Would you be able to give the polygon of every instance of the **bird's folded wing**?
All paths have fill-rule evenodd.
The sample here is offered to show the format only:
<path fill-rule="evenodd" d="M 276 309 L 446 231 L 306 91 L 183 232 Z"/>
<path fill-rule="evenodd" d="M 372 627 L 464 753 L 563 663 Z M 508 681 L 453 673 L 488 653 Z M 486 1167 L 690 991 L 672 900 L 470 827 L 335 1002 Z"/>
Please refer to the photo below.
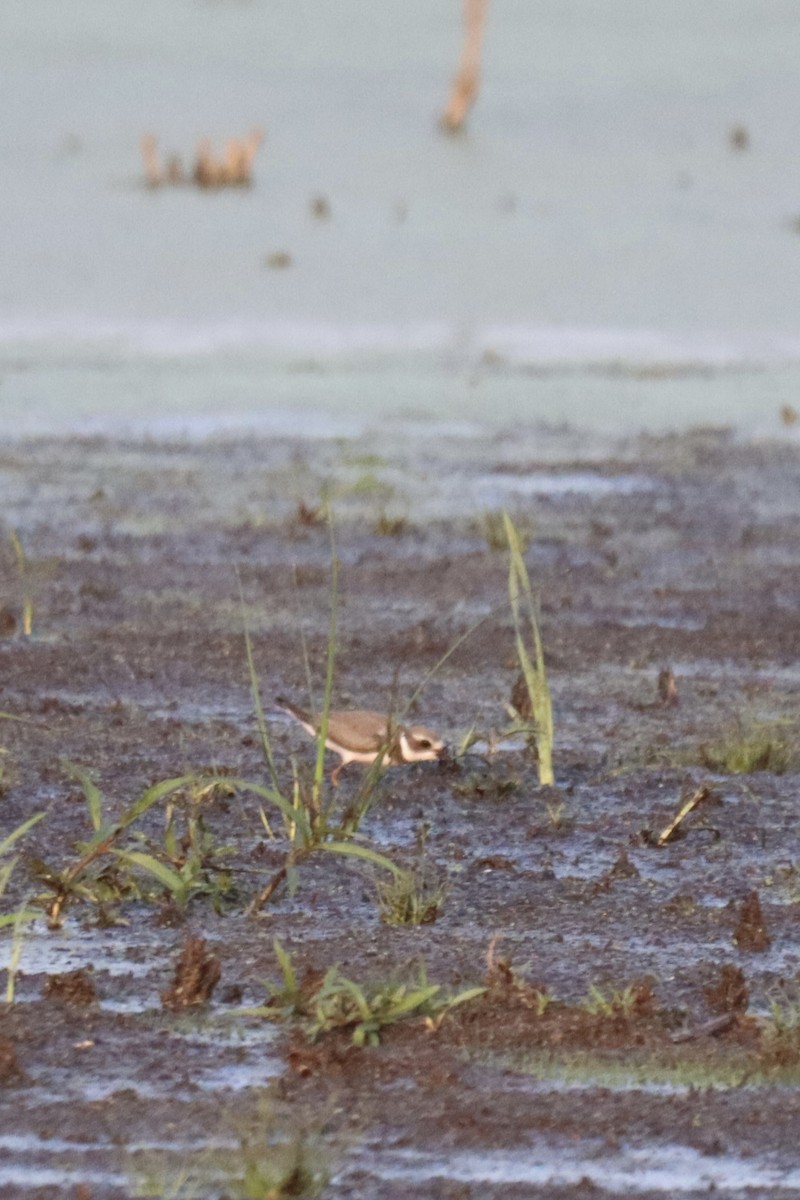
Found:
<path fill-rule="evenodd" d="M 329 717 L 328 732 L 329 737 L 355 751 L 364 753 L 375 751 L 386 745 L 388 737 L 388 725 L 386 717 L 379 713 L 367 711 L 354 711 L 350 712 L 332 712 Z"/>

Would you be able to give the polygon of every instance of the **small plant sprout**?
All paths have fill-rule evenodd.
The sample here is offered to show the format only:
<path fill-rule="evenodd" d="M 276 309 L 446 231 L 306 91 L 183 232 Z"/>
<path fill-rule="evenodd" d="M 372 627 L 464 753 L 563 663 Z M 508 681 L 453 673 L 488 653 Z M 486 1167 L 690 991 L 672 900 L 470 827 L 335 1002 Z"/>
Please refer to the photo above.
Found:
<path fill-rule="evenodd" d="M 282 977 L 282 983 L 280 988 L 273 988 L 271 992 L 270 1001 L 289 1015 L 302 1012 L 302 993 L 298 983 L 298 977 L 290 955 L 276 937 L 273 941 L 273 949 Z"/>
<path fill-rule="evenodd" d="M 421 925 L 434 923 L 443 909 L 448 889 L 446 876 L 428 860 L 422 858 L 410 869 L 400 869 L 393 876 L 376 880 L 376 889 L 380 914 L 383 922 L 390 925 Z"/>
<path fill-rule="evenodd" d="M 196 776 L 184 776 L 162 781 L 144 790 L 115 822 L 104 819 L 102 795 L 91 777 L 79 767 L 71 765 L 71 773 L 81 784 L 94 836 L 87 842 L 79 845 L 79 856 L 70 866 L 57 871 L 40 863 L 38 873 L 54 896 L 47 906 L 50 928 L 59 928 L 63 922 L 63 911 L 71 899 L 81 899 L 98 904 L 115 895 L 119 898 L 131 886 L 125 879 L 115 878 L 108 862 L 98 871 L 90 871 L 91 866 L 104 859 L 126 859 L 127 847 L 120 852 L 119 843 L 123 835 L 155 805 L 194 781 Z"/>
<path fill-rule="evenodd" d="M 31 916 L 24 908 L 20 908 L 13 914 L 12 937 L 10 953 L 8 958 L 5 1001 L 8 1006 L 13 1005 L 15 998 L 15 987 L 16 977 L 22 952 L 24 938 L 23 929 L 25 923 Z"/>
<path fill-rule="evenodd" d="M 300 1020 L 311 1040 L 335 1030 L 350 1030 L 354 1046 L 378 1045 L 382 1030 L 402 1020 L 415 1017 L 440 1020 L 453 1008 L 485 993 L 484 987 L 469 988 L 452 996 L 442 995 L 442 985 L 429 983 L 424 965 L 419 964 L 417 981 L 411 984 L 395 981 L 361 985 L 343 975 L 337 965 L 333 966 L 323 976 L 310 971 L 300 980 L 288 954 L 276 942 L 275 949 L 282 975 L 282 985 L 270 987 L 267 1002 L 258 1008 L 245 1010 L 249 1015 L 261 1016 L 271 1020 Z"/>
<path fill-rule="evenodd" d="M 546 801 L 545 807 L 550 825 L 554 831 L 562 829 L 565 823 L 566 806 L 563 800 L 558 799 Z"/>
<path fill-rule="evenodd" d="M 554 730 L 551 698 L 546 673 L 538 617 L 538 606 L 534 597 L 524 558 L 520 537 L 508 513 L 504 512 L 503 517 L 510 558 L 508 587 L 515 632 L 516 652 L 528 695 L 532 724 L 531 732 L 537 759 L 539 782 L 541 786 L 551 786 L 555 783 L 552 765 Z M 533 659 L 526 645 L 526 622 L 529 628 L 533 644 Z"/>
<path fill-rule="evenodd" d="M 610 1018 L 620 1017 L 630 1019 L 638 1015 L 644 1015 L 652 1010 L 653 996 L 651 978 L 629 984 L 624 989 L 612 989 L 609 993 L 604 992 L 594 984 L 590 985 L 589 992 L 582 1006 L 587 1013 L 596 1016 Z"/>
<path fill-rule="evenodd" d="M 207 870 L 207 860 L 211 846 L 211 839 L 199 821 L 190 820 L 186 841 L 186 850 L 171 862 L 167 862 L 151 853 L 133 849 L 117 849 L 113 851 L 123 863 L 137 868 L 156 882 L 178 910 L 185 910 L 191 900 L 200 895 L 210 896 L 215 910 L 219 912 L 221 908 L 221 899 L 230 887 L 230 876 L 228 872 L 217 867 L 212 871 Z"/>
<path fill-rule="evenodd" d="M 782 1004 L 773 998 L 770 1002 L 770 1016 L 763 1021 L 761 1027 L 762 1050 L 764 1058 L 770 1066 L 783 1067 L 796 1067 L 800 1062 L 800 1004 L 790 1001 Z"/>
<path fill-rule="evenodd" d="M 12 874 L 18 862 L 18 857 L 9 858 L 9 853 L 17 842 L 34 826 L 45 816 L 43 811 L 27 819 L 9 834 L 0 843 L 0 900 L 7 889 Z M 13 912 L 0 914 L 0 931 L 11 926 L 16 930 L 20 923 L 36 918 L 36 912 L 28 910 L 24 907 Z"/>
<path fill-rule="evenodd" d="M 27 637 L 32 636 L 33 622 L 33 602 L 30 584 L 30 575 L 27 560 L 20 537 L 16 531 L 12 530 L 10 534 L 11 543 L 22 583 L 23 599 L 22 633 Z"/>
<path fill-rule="evenodd" d="M 167 1148 L 137 1154 L 129 1163 L 133 1195 L 154 1200 L 206 1200 L 210 1197 L 223 1197 L 227 1200 L 289 1200 L 294 1197 L 310 1200 L 323 1194 L 333 1173 L 336 1151 L 318 1129 L 287 1125 L 286 1119 L 271 1114 L 267 1105 L 260 1104 L 253 1120 L 224 1122 L 232 1126 L 224 1138 L 225 1145 L 182 1150 L 180 1154 Z"/>
<path fill-rule="evenodd" d="M 36 917 L 37 913 L 27 908 L 25 903 L 10 913 L 0 913 L 0 932 L 11 929 L 11 945 L 7 965 L 5 1000 L 8 1005 L 13 1004 L 15 996 L 15 981 L 21 955 L 24 937 L 23 932 L 25 924 Z M 44 813 L 38 813 L 21 824 L 8 835 L 0 844 L 0 900 L 2 898 L 18 860 L 17 856 L 9 859 L 8 855 L 15 843 L 43 818 Z"/>
<path fill-rule="evenodd" d="M 788 720 L 762 721 L 747 719 L 738 714 L 723 737 L 717 741 L 700 747 L 698 755 L 700 761 L 707 769 L 726 774 L 749 774 L 760 771 L 768 771 L 782 775 L 797 762 L 799 741 L 796 723 Z"/>
<path fill-rule="evenodd" d="M 553 999 L 545 987 L 530 983 L 513 969 L 510 959 L 497 956 L 496 951 L 501 939 L 500 934 L 494 934 L 491 939 L 487 948 L 486 961 L 487 966 L 486 979 L 487 998 L 491 1002 L 498 999 L 506 1002 L 510 999 L 515 1003 L 534 1012 L 538 1016 L 543 1016 Z"/>
<path fill-rule="evenodd" d="M 466 756 L 475 745 L 479 744 L 484 740 L 482 736 L 478 731 L 474 722 L 470 727 L 459 739 L 455 746 L 453 753 L 454 759 L 458 761 Z"/>
<path fill-rule="evenodd" d="M 482 995 L 484 988 L 470 988 L 452 997 L 441 996 L 441 984 L 428 984 L 425 970 L 421 966 L 416 986 L 391 981 L 365 988 L 343 976 L 337 967 L 333 967 L 326 975 L 313 1003 L 313 1017 L 309 1031 L 312 1038 L 335 1029 L 351 1029 L 354 1046 L 379 1045 L 381 1032 L 388 1027 L 410 1017 L 441 1018 L 454 1007 Z"/>

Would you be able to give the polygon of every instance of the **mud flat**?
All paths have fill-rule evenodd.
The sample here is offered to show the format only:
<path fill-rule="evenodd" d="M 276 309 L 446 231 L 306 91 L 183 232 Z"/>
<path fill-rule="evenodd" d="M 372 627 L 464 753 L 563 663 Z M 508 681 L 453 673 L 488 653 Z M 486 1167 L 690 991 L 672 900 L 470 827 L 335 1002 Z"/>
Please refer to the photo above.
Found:
<path fill-rule="evenodd" d="M 9 442 L 0 449 L 3 590 L 0 684 L 3 833 L 39 811 L 47 815 L 24 836 L 2 903 L 40 912 L 1 946 L 7 962 L 18 953 L 13 1002 L 0 1013 L 0 1191 L 7 1198 L 287 1195 L 458 1197 L 796 1195 L 800 1072 L 797 835 L 800 574 L 800 447 L 792 427 L 766 440 L 742 440 L 724 429 L 601 442 L 562 427 L 463 433 L 412 426 L 387 438 L 234 437 L 200 442 L 91 439 Z M 302 781 L 313 768 L 313 745 L 271 707 L 275 695 L 307 696 L 304 641 L 316 690 L 322 692 L 331 595 L 331 539 L 320 509 L 332 505 L 339 567 L 336 705 L 405 703 L 432 667 L 466 635 L 425 686 L 413 714 L 459 746 L 473 726 L 480 741 L 455 763 L 390 770 L 378 783 L 356 843 L 435 880 L 442 891 L 425 925 L 387 925 L 376 898 L 377 867 L 353 856 L 318 852 L 299 864 L 296 891 L 280 884 L 258 915 L 246 909 L 287 858 L 284 822 L 266 798 L 225 783 L 229 778 L 270 782 L 251 695 L 242 624 L 248 624 L 279 781 L 291 797 L 293 758 Z M 555 789 L 539 789 L 535 763 L 521 740 L 499 741 L 517 670 L 497 512 L 506 508 L 526 537 L 555 709 Z M 434 1003 L 384 1028 L 355 1020 L 312 1034 L 325 975 L 333 966 L 364 995 L 419 988 L 423 962 Z M 138 816 L 65 898 L 59 929 L 48 930 L 44 910 L 93 837 L 90 777 L 101 791 L 94 814 L 113 829 L 150 785 L 200 772 L 214 784 L 201 792 L 188 785 Z M 200 869 L 183 896 L 143 868 L 137 853 L 181 869 L 194 851 Z M 704 785 L 711 793 L 674 842 L 652 845 L 687 796 Z M 181 993 L 175 966 L 190 937 L 206 939 L 188 971 L 199 994 Z M 363 773 L 345 770 L 333 812 L 352 804 Z M 276 961 L 277 938 L 296 971 L 294 996 Z M 476 986 L 486 991 L 444 1012 L 435 1004 Z M 273 987 L 273 1021 L 246 1011 L 263 1005 Z"/>

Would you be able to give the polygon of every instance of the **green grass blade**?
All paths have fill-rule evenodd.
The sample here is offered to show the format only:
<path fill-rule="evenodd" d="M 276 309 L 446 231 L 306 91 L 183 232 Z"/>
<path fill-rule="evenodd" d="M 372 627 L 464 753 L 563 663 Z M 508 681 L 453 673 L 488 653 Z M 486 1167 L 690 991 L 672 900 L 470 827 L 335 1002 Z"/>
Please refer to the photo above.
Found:
<path fill-rule="evenodd" d="M 0 857 L 9 851 L 11 846 L 46 815 L 43 811 L 30 817 L 10 833 L 0 844 Z"/>
<path fill-rule="evenodd" d="M 102 795 L 99 789 L 88 773 L 76 764 L 70 762 L 66 764 L 70 774 L 81 784 L 93 829 L 97 832 L 101 829 L 102 821 Z"/>
<path fill-rule="evenodd" d="M 399 716 L 400 721 L 413 706 L 424 690 L 431 678 L 435 676 L 439 671 L 460 647 L 466 641 L 487 621 L 497 614 L 498 609 L 493 609 L 480 618 L 455 640 L 449 648 L 425 674 Z"/>
<path fill-rule="evenodd" d="M 265 799 L 278 808 L 287 820 L 296 824 L 299 831 L 307 842 L 312 840 L 312 832 L 306 815 L 302 807 L 296 807 L 277 790 L 249 780 L 226 776 L 225 780 L 227 784 L 239 790 L 251 793 Z"/>
<path fill-rule="evenodd" d="M 465 1003 L 477 998 L 486 993 L 487 988 L 482 986 L 476 986 L 465 990 L 450 999 L 446 1002 L 445 1009 L 447 1011 L 463 1003 Z"/>
<path fill-rule="evenodd" d="M 341 835 L 348 837 L 356 836 L 363 820 L 375 802 L 379 794 L 378 785 L 384 774 L 386 768 L 383 756 L 379 755 L 363 774 L 355 795 L 353 799 L 345 810 L 339 831 Z"/>
<path fill-rule="evenodd" d="M 259 818 L 266 834 L 270 841 L 275 841 L 276 838 L 262 805 L 259 805 Z"/>
<path fill-rule="evenodd" d="M 125 850 L 114 850 L 115 855 L 124 861 L 139 867 L 159 881 L 173 896 L 180 896 L 185 892 L 186 886 L 185 882 L 177 871 L 148 854 L 139 851 Z"/>
<path fill-rule="evenodd" d="M 509 596 L 515 630 L 515 641 L 517 654 L 531 702 L 533 719 L 536 727 L 539 781 L 542 786 L 553 785 L 552 751 L 554 734 L 551 698 L 547 679 L 538 620 L 538 610 L 525 563 L 519 535 L 508 513 L 504 511 L 503 518 L 509 549 Z M 525 642 L 522 609 L 524 608 L 532 638 L 535 664 L 531 659 Z"/>
<path fill-rule="evenodd" d="M 119 828 L 125 829 L 161 800 L 189 784 L 197 781 L 199 777 L 195 773 L 183 776 L 161 781 L 146 789 L 139 797 L 123 814 L 118 824 Z"/>
<path fill-rule="evenodd" d="M 32 633 L 33 613 L 33 602 L 29 584 L 28 566 L 26 556 L 20 538 L 16 531 L 12 529 L 10 533 L 10 538 L 23 586 L 23 617 L 22 626 L 24 635 L 30 637 Z"/>
<path fill-rule="evenodd" d="M 336 984 L 331 990 L 335 995 L 335 992 L 344 992 L 350 996 L 357 1008 L 362 1020 L 368 1021 L 373 1017 L 369 1002 L 362 988 L 355 982 L 337 974 L 335 981 L 331 981 Z M 326 995 L 324 985 L 318 998 L 322 998 Z"/>
<path fill-rule="evenodd" d="M 281 970 L 284 990 L 291 993 L 295 992 L 297 985 L 297 976 L 289 954 L 285 949 L 279 940 L 276 937 L 273 941 L 273 950 Z"/>
<path fill-rule="evenodd" d="M 317 740 L 317 749 L 312 794 L 314 807 L 318 809 L 324 781 L 325 754 L 329 719 L 332 703 L 335 661 L 338 607 L 338 560 L 336 554 L 336 545 L 332 512 L 329 506 L 327 512 L 329 528 L 331 552 L 331 580 L 329 626 L 327 649 L 326 678 L 322 711 L 320 715 L 320 725 Z"/>
<path fill-rule="evenodd" d="M 76 845 L 81 855 L 91 853 L 99 846 L 110 839 L 112 840 L 121 832 L 122 828 L 118 823 L 112 822 L 107 822 L 101 826 L 90 840 L 84 843 L 78 842 Z"/>
<path fill-rule="evenodd" d="M 33 726 L 39 728 L 47 728 L 39 722 L 22 717 L 19 716 L 6 711 L 0 711 L 0 719 L 4 719 Z"/>
<path fill-rule="evenodd" d="M 390 872 L 396 876 L 402 873 L 398 867 L 383 855 L 366 847 L 348 842 L 336 841 L 323 841 L 318 844 L 317 849 L 328 851 L 336 854 L 347 855 L 361 859 Z"/>
<path fill-rule="evenodd" d="M 280 784 L 276 769 L 270 740 L 261 698 L 259 680 L 255 665 L 249 629 L 247 622 L 244 595 L 240 575 L 237 568 L 236 576 L 239 593 L 241 614 L 252 700 L 262 746 L 271 781 L 276 791 L 280 791 Z"/>
<path fill-rule="evenodd" d="M 17 926 L 25 922 L 28 922 L 42 916 L 41 911 L 27 909 L 21 907 L 11 913 L 0 916 L 0 930 L 7 928 L 9 926 Z"/>
<path fill-rule="evenodd" d="M 9 880 L 19 860 L 15 857 L 0 866 L 0 897 L 4 894 L 6 888 Z"/>
<path fill-rule="evenodd" d="M 397 1020 L 418 1008 L 423 1007 L 439 993 L 441 989 L 440 983 L 422 988 L 418 988 L 394 1000 L 391 1005 L 390 1012 L 392 1020 Z"/>
<path fill-rule="evenodd" d="M 27 910 L 20 908 L 14 915 L 13 924 L 12 943 L 7 966 L 6 997 L 6 1003 L 9 1007 L 14 1003 L 15 995 L 15 983 L 23 946 L 23 926 L 29 919 Z"/>

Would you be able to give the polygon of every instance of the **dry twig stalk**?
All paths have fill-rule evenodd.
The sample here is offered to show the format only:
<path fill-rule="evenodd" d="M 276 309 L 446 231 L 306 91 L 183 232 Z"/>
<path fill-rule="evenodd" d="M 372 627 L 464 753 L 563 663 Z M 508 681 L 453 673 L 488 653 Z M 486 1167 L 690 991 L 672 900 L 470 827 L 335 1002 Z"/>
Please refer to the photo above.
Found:
<path fill-rule="evenodd" d="M 253 163 L 264 136 L 261 128 L 255 128 L 244 138 L 231 138 L 226 141 L 224 157 L 219 159 L 214 156 L 210 139 L 204 136 L 198 144 L 194 163 L 190 171 L 185 171 L 178 155 L 169 156 L 162 168 L 156 137 L 151 133 L 145 134 L 140 143 L 146 184 L 153 189 L 166 185 L 177 186 L 193 183 L 204 190 L 225 187 L 249 187 L 253 181 Z"/>
<path fill-rule="evenodd" d="M 658 692 L 660 703 L 667 708 L 679 705 L 679 698 L 677 684 L 673 671 L 669 668 L 665 668 L 659 673 L 658 680 Z"/>
<path fill-rule="evenodd" d="M 145 179 L 149 188 L 158 188 L 162 181 L 162 176 L 157 146 L 157 140 L 154 134 L 148 133 L 141 138 L 140 147 L 144 167 Z"/>
<path fill-rule="evenodd" d="M 736 1012 L 730 1011 L 706 1021 L 694 1027 L 681 1030 L 671 1035 L 672 1044 L 681 1044 L 707 1037 L 715 1037 L 731 1028 L 737 1021 Z"/>
<path fill-rule="evenodd" d="M 704 785 L 697 789 L 687 801 L 683 804 L 675 817 L 668 826 L 663 829 L 656 840 L 656 845 L 660 847 L 670 842 L 675 836 L 680 826 L 693 811 L 702 803 L 710 798 L 711 790 Z"/>
<path fill-rule="evenodd" d="M 480 61 L 488 0 L 464 0 L 465 40 L 458 69 L 453 81 L 449 98 L 441 118 L 441 125 L 446 132 L 454 133 L 462 130 L 467 114 L 477 99 L 480 73 Z"/>

